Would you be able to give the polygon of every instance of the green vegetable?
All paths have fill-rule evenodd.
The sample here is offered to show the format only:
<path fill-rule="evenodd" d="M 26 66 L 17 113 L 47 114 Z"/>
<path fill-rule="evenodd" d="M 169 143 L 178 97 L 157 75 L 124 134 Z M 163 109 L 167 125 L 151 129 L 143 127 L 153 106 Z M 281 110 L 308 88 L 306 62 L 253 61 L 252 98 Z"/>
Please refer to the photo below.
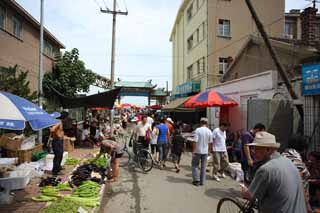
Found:
<path fill-rule="evenodd" d="M 100 199 L 98 197 L 94 198 L 86 198 L 74 196 L 65 196 L 64 199 L 68 201 L 74 201 L 80 203 L 82 205 L 89 207 L 95 207 L 100 205 Z"/>
<path fill-rule="evenodd" d="M 58 190 L 54 188 L 56 187 L 51 186 L 45 186 L 47 187 L 43 187 L 41 190 L 42 194 L 46 196 L 53 197 L 60 197 L 59 193 L 58 195 Z"/>
<path fill-rule="evenodd" d="M 61 191 L 72 191 L 72 189 L 69 184 L 58 184 L 55 188 L 56 190 Z"/>
<path fill-rule="evenodd" d="M 79 208 L 81 207 L 86 210 L 88 209 L 84 208 L 84 205 L 78 202 L 71 199 L 62 199 L 53 203 L 49 206 L 46 208 L 41 210 L 40 213 L 77 213 Z"/>
<path fill-rule="evenodd" d="M 72 158 L 68 158 L 65 163 L 65 165 L 78 165 L 81 161 L 82 160 Z"/>
<path fill-rule="evenodd" d="M 91 181 L 84 181 L 83 184 L 82 184 L 77 188 L 73 194 L 73 196 L 89 198 L 94 198 L 99 197 L 100 185 L 95 182 Z"/>
<path fill-rule="evenodd" d="M 34 201 L 41 202 L 56 201 L 58 199 L 55 197 L 51 197 L 43 195 L 41 195 L 37 197 L 32 197 L 33 202 Z"/>

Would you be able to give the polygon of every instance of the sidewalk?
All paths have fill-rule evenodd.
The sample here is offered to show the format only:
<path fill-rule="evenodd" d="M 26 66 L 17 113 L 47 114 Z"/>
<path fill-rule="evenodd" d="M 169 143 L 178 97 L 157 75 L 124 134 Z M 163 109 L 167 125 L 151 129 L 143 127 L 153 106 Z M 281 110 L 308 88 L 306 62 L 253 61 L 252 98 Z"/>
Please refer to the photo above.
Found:
<path fill-rule="evenodd" d="M 30 199 L 33 197 L 39 195 L 40 191 L 38 185 L 40 181 L 40 178 L 33 178 L 24 190 L 15 191 L 15 197 L 13 203 L 9 205 L 0 205 L 0 212 L 3 213 L 34 213 L 38 212 L 43 208 L 45 207 L 46 203 L 44 202 L 34 202 Z M 80 159 L 83 159 L 88 157 L 94 153 L 98 151 L 98 149 L 89 149 L 77 148 L 71 153 L 69 153 L 69 157 Z M 74 166 L 69 166 L 65 165 L 65 170 L 62 171 L 63 175 L 59 176 L 62 180 L 66 180 L 74 168 Z M 51 176 L 45 174 L 43 177 Z"/>

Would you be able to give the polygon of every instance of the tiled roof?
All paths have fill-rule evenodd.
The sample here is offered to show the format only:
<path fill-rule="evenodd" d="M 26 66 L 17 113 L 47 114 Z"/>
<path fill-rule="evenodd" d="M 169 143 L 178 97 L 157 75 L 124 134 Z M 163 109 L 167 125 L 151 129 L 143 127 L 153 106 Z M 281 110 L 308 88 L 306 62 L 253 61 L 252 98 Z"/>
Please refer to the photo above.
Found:
<path fill-rule="evenodd" d="M 115 83 L 115 87 L 119 87 L 136 88 L 148 88 L 152 89 L 153 88 L 157 86 L 155 85 L 153 85 L 150 81 L 144 82 L 139 82 L 123 81 L 119 81 Z"/>

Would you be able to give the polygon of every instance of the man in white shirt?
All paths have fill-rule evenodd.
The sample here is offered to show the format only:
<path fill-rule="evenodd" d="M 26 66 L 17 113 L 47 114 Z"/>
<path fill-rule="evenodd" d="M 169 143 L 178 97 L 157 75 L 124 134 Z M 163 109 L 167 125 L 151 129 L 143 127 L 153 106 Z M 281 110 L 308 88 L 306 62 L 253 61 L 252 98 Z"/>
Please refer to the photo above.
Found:
<path fill-rule="evenodd" d="M 224 122 L 219 125 L 221 126 L 213 130 L 213 144 L 212 148 L 213 154 L 212 152 L 213 162 L 213 168 L 212 173 L 213 177 L 212 178 L 217 181 L 220 181 L 220 178 L 224 178 L 225 176 L 224 172 L 229 165 L 228 155 L 226 145 L 226 131 L 229 127 L 229 123 Z"/>
<path fill-rule="evenodd" d="M 150 128 L 154 122 L 154 118 L 153 120 L 152 115 L 153 114 L 149 113 L 147 119 L 147 123 L 149 124 Z"/>
<path fill-rule="evenodd" d="M 197 186 L 202 185 L 204 184 L 206 175 L 206 168 L 207 158 L 209 150 L 211 150 L 211 145 L 213 140 L 211 131 L 208 127 L 208 119 L 206 118 L 201 118 L 200 122 L 201 126 L 195 130 L 195 143 L 193 143 L 192 167 L 192 171 L 193 185 Z M 198 174 L 199 164 L 201 160 L 201 165 L 200 178 Z"/>
<path fill-rule="evenodd" d="M 134 131 L 135 141 L 142 144 L 144 148 L 148 150 L 149 148 L 149 143 L 151 138 L 148 138 L 148 134 L 147 136 L 148 133 L 150 137 L 151 135 L 151 127 L 147 122 L 147 116 L 144 115 L 141 122 L 139 122 Z"/>

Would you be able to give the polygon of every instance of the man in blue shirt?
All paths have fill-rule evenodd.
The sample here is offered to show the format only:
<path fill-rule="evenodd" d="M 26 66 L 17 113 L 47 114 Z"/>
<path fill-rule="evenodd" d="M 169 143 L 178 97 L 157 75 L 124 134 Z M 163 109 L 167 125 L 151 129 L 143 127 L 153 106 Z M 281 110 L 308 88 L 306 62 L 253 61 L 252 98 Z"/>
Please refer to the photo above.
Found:
<path fill-rule="evenodd" d="M 166 124 L 165 123 L 165 119 L 161 119 L 160 122 L 160 124 L 155 127 L 158 129 L 158 137 L 157 144 L 159 152 L 160 168 L 161 170 L 165 165 L 167 148 L 169 137 L 169 130 Z"/>

